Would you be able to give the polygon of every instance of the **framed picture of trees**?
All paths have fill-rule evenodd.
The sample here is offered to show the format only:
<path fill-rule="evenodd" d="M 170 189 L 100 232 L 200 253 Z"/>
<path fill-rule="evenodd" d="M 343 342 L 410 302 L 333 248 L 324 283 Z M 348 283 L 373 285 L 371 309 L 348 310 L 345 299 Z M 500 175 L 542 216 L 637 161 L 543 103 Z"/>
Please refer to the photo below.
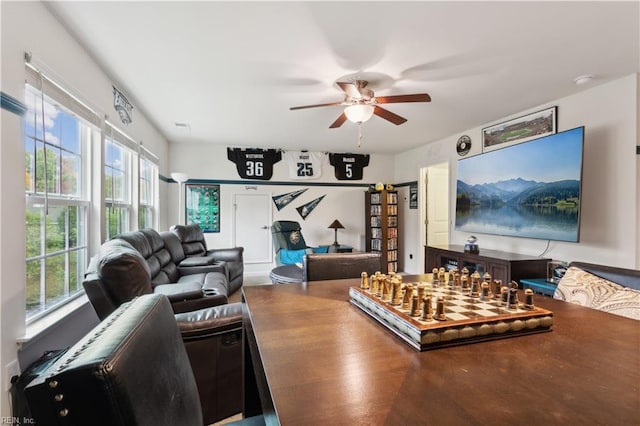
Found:
<path fill-rule="evenodd" d="M 205 233 L 216 233 L 220 232 L 220 185 L 200 184 L 185 184 L 185 196 L 186 200 L 185 205 L 185 216 L 187 224 L 198 224 Z"/>

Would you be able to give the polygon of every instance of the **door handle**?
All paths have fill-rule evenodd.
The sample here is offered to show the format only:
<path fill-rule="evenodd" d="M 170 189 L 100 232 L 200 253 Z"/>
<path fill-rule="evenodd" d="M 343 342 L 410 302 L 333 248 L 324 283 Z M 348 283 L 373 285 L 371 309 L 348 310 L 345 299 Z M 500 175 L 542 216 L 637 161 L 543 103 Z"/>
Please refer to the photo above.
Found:
<path fill-rule="evenodd" d="M 262 227 L 260 228 L 262 229 L 268 229 L 268 226 L 264 226 Z"/>

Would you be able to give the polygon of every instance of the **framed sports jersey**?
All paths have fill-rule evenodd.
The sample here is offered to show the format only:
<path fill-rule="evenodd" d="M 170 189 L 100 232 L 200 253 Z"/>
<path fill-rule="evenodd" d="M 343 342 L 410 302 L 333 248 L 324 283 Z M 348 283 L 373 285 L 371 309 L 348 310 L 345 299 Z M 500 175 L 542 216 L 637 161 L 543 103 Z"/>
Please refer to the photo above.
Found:
<path fill-rule="evenodd" d="M 228 155 L 228 159 L 236 164 L 237 171 L 240 177 L 244 179 L 270 180 L 273 174 L 273 165 L 282 159 L 282 155 L 281 151 L 273 149 L 267 149 L 251 148 L 247 149 L 239 148 L 227 148 Z"/>
<path fill-rule="evenodd" d="M 329 153 L 329 162 L 334 168 L 334 173 L 337 180 L 362 180 L 364 167 L 368 166 L 369 162 L 369 154 L 334 153 Z"/>
<path fill-rule="evenodd" d="M 186 200 L 185 204 L 186 214 L 186 224 L 198 224 L 205 233 L 216 233 L 220 232 L 220 185 L 198 184 L 185 184 L 185 194 Z"/>
<path fill-rule="evenodd" d="M 320 152 L 298 151 L 284 151 L 283 158 L 288 166 L 290 179 L 301 180 L 312 179 L 316 179 L 321 176 L 322 164 L 325 158 L 325 154 Z"/>

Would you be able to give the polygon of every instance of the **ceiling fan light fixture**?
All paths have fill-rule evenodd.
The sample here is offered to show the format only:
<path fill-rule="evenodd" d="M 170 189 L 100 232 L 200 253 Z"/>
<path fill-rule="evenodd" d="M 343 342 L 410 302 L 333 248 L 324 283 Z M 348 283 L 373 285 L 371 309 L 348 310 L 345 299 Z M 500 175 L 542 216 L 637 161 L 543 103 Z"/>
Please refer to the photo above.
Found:
<path fill-rule="evenodd" d="M 344 112 L 348 120 L 354 123 L 362 123 L 368 121 L 372 117 L 374 110 L 374 106 L 371 105 L 361 104 L 347 106 L 344 110 Z"/>

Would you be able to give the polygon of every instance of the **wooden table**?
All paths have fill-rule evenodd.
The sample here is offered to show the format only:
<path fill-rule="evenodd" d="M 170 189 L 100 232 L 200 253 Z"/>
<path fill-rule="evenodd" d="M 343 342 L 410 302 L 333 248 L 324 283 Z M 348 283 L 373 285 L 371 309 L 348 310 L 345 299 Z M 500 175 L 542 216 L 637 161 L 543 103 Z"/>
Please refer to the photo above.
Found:
<path fill-rule="evenodd" d="M 536 297 L 536 304 L 554 312 L 554 326 L 551 332 L 420 352 L 413 349 L 348 302 L 348 287 L 359 283 L 359 278 L 283 285 L 244 287 L 245 343 L 245 417 L 264 411 L 267 424 L 300 425 L 404 425 L 427 424 L 442 425 L 586 424 L 640 425 L 640 322 L 545 297 Z M 405 277 L 404 282 L 425 277 Z"/>

